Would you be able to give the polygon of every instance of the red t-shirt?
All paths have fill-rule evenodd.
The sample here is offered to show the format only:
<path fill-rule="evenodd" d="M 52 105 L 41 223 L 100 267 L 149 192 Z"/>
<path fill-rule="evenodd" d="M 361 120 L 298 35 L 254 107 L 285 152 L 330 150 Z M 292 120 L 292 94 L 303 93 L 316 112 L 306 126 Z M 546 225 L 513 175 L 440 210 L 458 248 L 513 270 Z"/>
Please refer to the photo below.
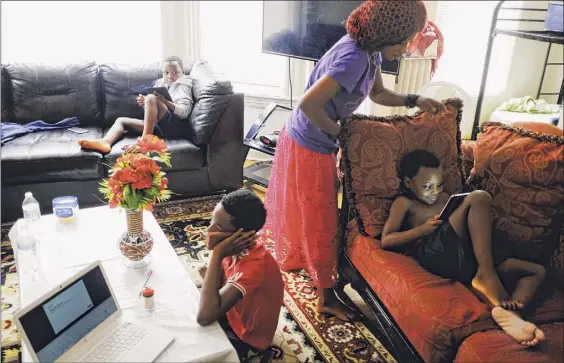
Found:
<path fill-rule="evenodd" d="M 284 293 L 281 273 L 277 262 L 264 246 L 258 244 L 257 246 L 238 255 L 223 259 L 222 264 L 226 280 L 226 284 L 230 284 L 238 289 L 242 293 L 243 297 L 236 305 L 227 312 L 227 318 L 232 329 L 242 341 L 258 349 L 267 349 L 273 340 L 278 321 Z"/>

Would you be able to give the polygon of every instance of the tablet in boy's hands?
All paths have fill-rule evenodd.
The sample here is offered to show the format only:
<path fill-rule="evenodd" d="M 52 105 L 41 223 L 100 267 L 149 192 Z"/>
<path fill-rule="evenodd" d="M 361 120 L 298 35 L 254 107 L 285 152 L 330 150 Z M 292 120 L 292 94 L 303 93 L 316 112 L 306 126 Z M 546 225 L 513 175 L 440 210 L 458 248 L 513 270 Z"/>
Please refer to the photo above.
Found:
<path fill-rule="evenodd" d="M 463 202 L 465 197 L 471 193 L 461 193 L 459 194 L 455 194 L 451 196 L 445 205 L 438 217 L 438 220 L 442 220 L 443 221 L 447 220 L 450 216 L 462 203 Z"/>
<path fill-rule="evenodd" d="M 166 87 L 151 87 L 146 90 L 147 92 L 147 94 L 152 94 L 156 93 L 160 94 L 165 97 L 168 101 L 172 102 L 172 99 Z"/>
<path fill-rule="evenodd" d="M 134 87 L 130 90 L 130 95 L 139 95 L 139 94 L 143 95 L 152 94 L 156 92 L 164 96 L 168 101 L 173 102 L 171 97 L 166 87 L 157 87 L 151 86 L 142 85 Z"/>

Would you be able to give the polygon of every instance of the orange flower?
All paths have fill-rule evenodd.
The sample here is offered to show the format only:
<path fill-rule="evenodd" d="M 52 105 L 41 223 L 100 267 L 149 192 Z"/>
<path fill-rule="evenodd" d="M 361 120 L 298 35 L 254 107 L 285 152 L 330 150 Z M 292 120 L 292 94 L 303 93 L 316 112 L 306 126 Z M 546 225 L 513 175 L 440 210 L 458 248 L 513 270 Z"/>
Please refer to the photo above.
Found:
<path fill-rule="evenodd" d="M 138 176 L 135 181 L 131 184 L 133 188 L 138 189 L 144 189 L 152 187 L 153 179 L 151 174 L 143 173 L 143 174 Z"/>
<path fill-rule="evenodd" d="M 159 190 L 163 190 L 167 187 L 168 183 L 168 179 L 165 177 L 163 177 L 161 181 L 161 183 L 159 187 Z"/>
<path fill-rule="evenodd" d="M 115 198 L 114 198 L 110 200 L 109 204 L 110 208 L 116 208 L 118 205 L 118 200 Z"/>
<path fill-rule="evenodd" d="M 160 171 L 160 167 L 158 165 L 154 160 L 144 157 L 145 158 L 140 158 L 133 161 L 132 166 L 138 174 L 139 173 L 147 173 L 156 174 Z"/>
<path fill-rule="evenodd" d="M 168 179 L 162 177 L 161 169 L 157 161 L 169 165 L 169 155 L 166 151 L 166 144 L 157 137 L 151 136 L 147 136 L 138 140 L 138 152 L 132 153 L 126 153 L 118 158 L 112 170 L 112 175 L 102 183 L 101 191 L 105 194 L 111 208 L 114 208 L 120 205 L 126 208 L 134 209 L 139 208 L 149 210 L 153 209 L 154 204 L 157 200 L 162 201 L 170 198 L 170 194 L 165 192 L 161 192 L 156 195 L 151 188 L 155 185 L 161 191 L 165 190 L 168 183 Z M 128 186 L 136 192 L 128 196 L 127 200 L 124 199 L 124 192 Z M 154 155 L 148 155 L 152 152 L 160 153 L 157 158 L 153 159 Z M 158 184 L 154 183 L 158 180 Z"/>
<path fill-rule="evenodd" d="M 158 137 L 153 135 L 146 135 L 137 139 L 137 146 L 139 147 L 139 151 L 143 154 L 146 154 L 150 152 L 156 152 L 160 154 L 166 151 L 167 149 L 166 143 Z"/>

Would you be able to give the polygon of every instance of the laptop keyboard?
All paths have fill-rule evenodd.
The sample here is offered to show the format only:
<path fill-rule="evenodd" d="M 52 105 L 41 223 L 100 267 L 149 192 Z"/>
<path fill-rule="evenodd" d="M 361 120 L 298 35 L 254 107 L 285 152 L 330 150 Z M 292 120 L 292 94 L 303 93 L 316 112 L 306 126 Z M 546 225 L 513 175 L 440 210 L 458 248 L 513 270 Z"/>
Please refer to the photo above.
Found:
<path fill-rule="evenodd" d="M 116 358 L 132 349 L 148 335 L 148 331 L 136 325 L 126 322 L 119 327 L 110 335 L 106 338 L 82 360 L 85 362 L 112 362 L 116 360 Z"/>

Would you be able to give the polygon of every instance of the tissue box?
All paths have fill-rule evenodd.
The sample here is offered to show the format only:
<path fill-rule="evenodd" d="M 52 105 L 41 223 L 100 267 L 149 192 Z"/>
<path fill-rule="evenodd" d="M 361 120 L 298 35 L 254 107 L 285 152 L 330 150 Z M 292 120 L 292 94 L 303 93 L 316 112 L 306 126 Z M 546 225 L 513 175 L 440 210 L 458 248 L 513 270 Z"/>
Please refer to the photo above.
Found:
<path fill-rule="evenodd" d="M 545 30 L 556 32 L 564 32 L 564 2 L 560 1 L 561 2 L 549 2 L 547 10 L 547 14 L 544 26 Z"/>

